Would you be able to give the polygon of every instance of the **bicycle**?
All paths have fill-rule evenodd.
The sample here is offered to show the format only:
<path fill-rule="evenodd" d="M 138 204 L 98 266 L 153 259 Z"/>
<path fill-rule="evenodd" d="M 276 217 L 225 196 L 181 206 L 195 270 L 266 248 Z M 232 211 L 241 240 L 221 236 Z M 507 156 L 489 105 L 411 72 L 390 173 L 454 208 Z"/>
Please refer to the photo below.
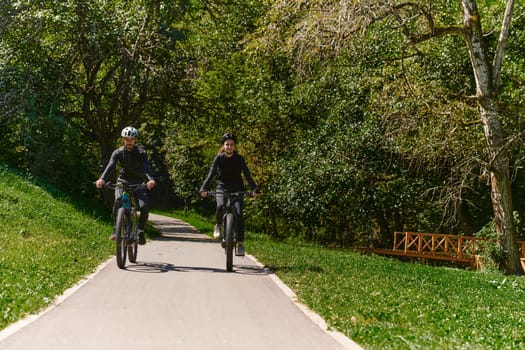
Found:
<path fill-rule="evenodd" d="M 231 192 L 224 190 L 225 191 L 207 192 L 209 196 L 215 197 L 219 194 L 224 196 L 222 229 L 223 235 L 223 248 L 225 249 L 226 259 L 226 270 L 230 273 L 233 269 L 233 251 L 237 256 L 237 214 L 233 207 L 233 200 L 236 198 L 245 196 L 249 197 L 253 197 L 253 192 L 237 191 L 239 192 Z"/>
<path fill-rule="evenodd" d="M 135 195 L 134 190 L 141 188 L 146 188 L 146 184 L 130 184 L 120 179 L 116 184 L 107 182 L 104 187 L 119 191 L 119 197 L 115 201 L 113 209 L 113 219 L 115 224 L 116 242 L 116 261 L 119 268 L 125 268 L 127 257 L 130 263 L 136 263 L 138 251 L 138 228 L 139 206 Z"/>

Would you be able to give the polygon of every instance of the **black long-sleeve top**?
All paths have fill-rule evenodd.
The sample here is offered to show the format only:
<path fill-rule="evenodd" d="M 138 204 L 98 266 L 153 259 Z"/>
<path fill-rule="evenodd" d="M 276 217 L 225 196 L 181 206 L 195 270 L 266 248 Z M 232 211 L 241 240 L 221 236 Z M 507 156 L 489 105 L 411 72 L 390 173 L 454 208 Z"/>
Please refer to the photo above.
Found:
<path fill-rule="evenodd" d="M 244 158 L 236 152 L 230 157 L 227 157 L 224 152 L 216 156 L 213 161 L 208 174 L 201 187 L 200 191 L 206 191 L 216 174 L 217 176 L 217 188 L 224 189 L 231 191 L 244 191 L 244 183 L 242 177 L 242 173 L 253 191 L 257 190 L 257 186 L 252 178 L 248 169 Z"/>
<path fill-rule="evenodd" d="M 130 183 L 141 183 L 147 180 L 154 180 L 148 163 L 146 151 L 141 147 L 135 146 L 132 151 L 127 151 L 125 147 L 123 146 L 114 151 L 104 171 L 100 177 L 101 180 L 107 181 L 107 179 L 118 163 L 120 167 L 119 174 L 119 178 L 127 181 Z"/>

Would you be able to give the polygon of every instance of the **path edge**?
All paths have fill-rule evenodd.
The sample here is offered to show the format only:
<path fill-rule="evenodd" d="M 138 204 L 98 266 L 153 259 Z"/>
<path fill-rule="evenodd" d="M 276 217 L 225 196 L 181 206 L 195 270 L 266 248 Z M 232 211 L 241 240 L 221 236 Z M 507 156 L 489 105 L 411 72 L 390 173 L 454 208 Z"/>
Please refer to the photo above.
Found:
<path fill-rule="evenodd" d="M 109 264 L 114 261 L 115 257 L 111 256 L 96 267 L 94 271 L 85 276 L 71 287 L 65 290 L 61 295 L 57 296 L 51 304 L 37 313 L 28 315 L 21 319 L 9 325 L 0 331 L 0 342 L 24 328 L 41 317 L 45 314 L 61 304 L 89 281 L 92 279 Z"/>
<path fill-rule="evenodd" d="M 363 348 L 358 344 L 339 331 L 331 330 L 324 319 L 304 304 L 300 302 L 295 292 L 287 285 L 272 271 L 263 264 L 257 260 L 257 258 L 249 254 L 245 254 L 260 267 L 265 269 L 270 272 L 268 275 L 272 280 L 291 301 L 313 322 L 334 339 L 347 350 L 363 350 Z"/>

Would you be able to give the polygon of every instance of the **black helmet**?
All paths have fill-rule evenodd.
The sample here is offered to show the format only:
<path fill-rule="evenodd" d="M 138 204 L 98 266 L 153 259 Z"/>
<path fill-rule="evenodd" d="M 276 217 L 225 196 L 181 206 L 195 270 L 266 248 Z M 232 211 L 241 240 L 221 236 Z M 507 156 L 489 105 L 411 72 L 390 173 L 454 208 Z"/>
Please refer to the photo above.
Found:
<path fill-rule="evenodd" d="M 226 133 L 222 136 L 221 140 L 221 144 L 225 144 L 223 143 L 227 140 L 233 140 L 236 144 L 237 142 L 237 140 L 235 135 L 231 133 Z"/>

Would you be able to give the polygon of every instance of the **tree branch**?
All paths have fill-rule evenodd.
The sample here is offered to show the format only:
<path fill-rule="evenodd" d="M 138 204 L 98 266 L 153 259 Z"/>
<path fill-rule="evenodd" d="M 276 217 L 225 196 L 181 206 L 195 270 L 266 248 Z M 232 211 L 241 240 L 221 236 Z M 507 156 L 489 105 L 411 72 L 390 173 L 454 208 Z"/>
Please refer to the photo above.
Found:
<path fill-rule="evenodd" d="M 512 16 L 514 4 L 514 0 L 508 0 L 503 20 L 503 22 L 494 58 L 493 65 L 493 81 L 495 90 L 498 91 L 499 89 L 500 80 L 502 63 L 504 58 L 504 52 L 506 44 L 507 39 L 509 35 L 510 27 Z"/>

